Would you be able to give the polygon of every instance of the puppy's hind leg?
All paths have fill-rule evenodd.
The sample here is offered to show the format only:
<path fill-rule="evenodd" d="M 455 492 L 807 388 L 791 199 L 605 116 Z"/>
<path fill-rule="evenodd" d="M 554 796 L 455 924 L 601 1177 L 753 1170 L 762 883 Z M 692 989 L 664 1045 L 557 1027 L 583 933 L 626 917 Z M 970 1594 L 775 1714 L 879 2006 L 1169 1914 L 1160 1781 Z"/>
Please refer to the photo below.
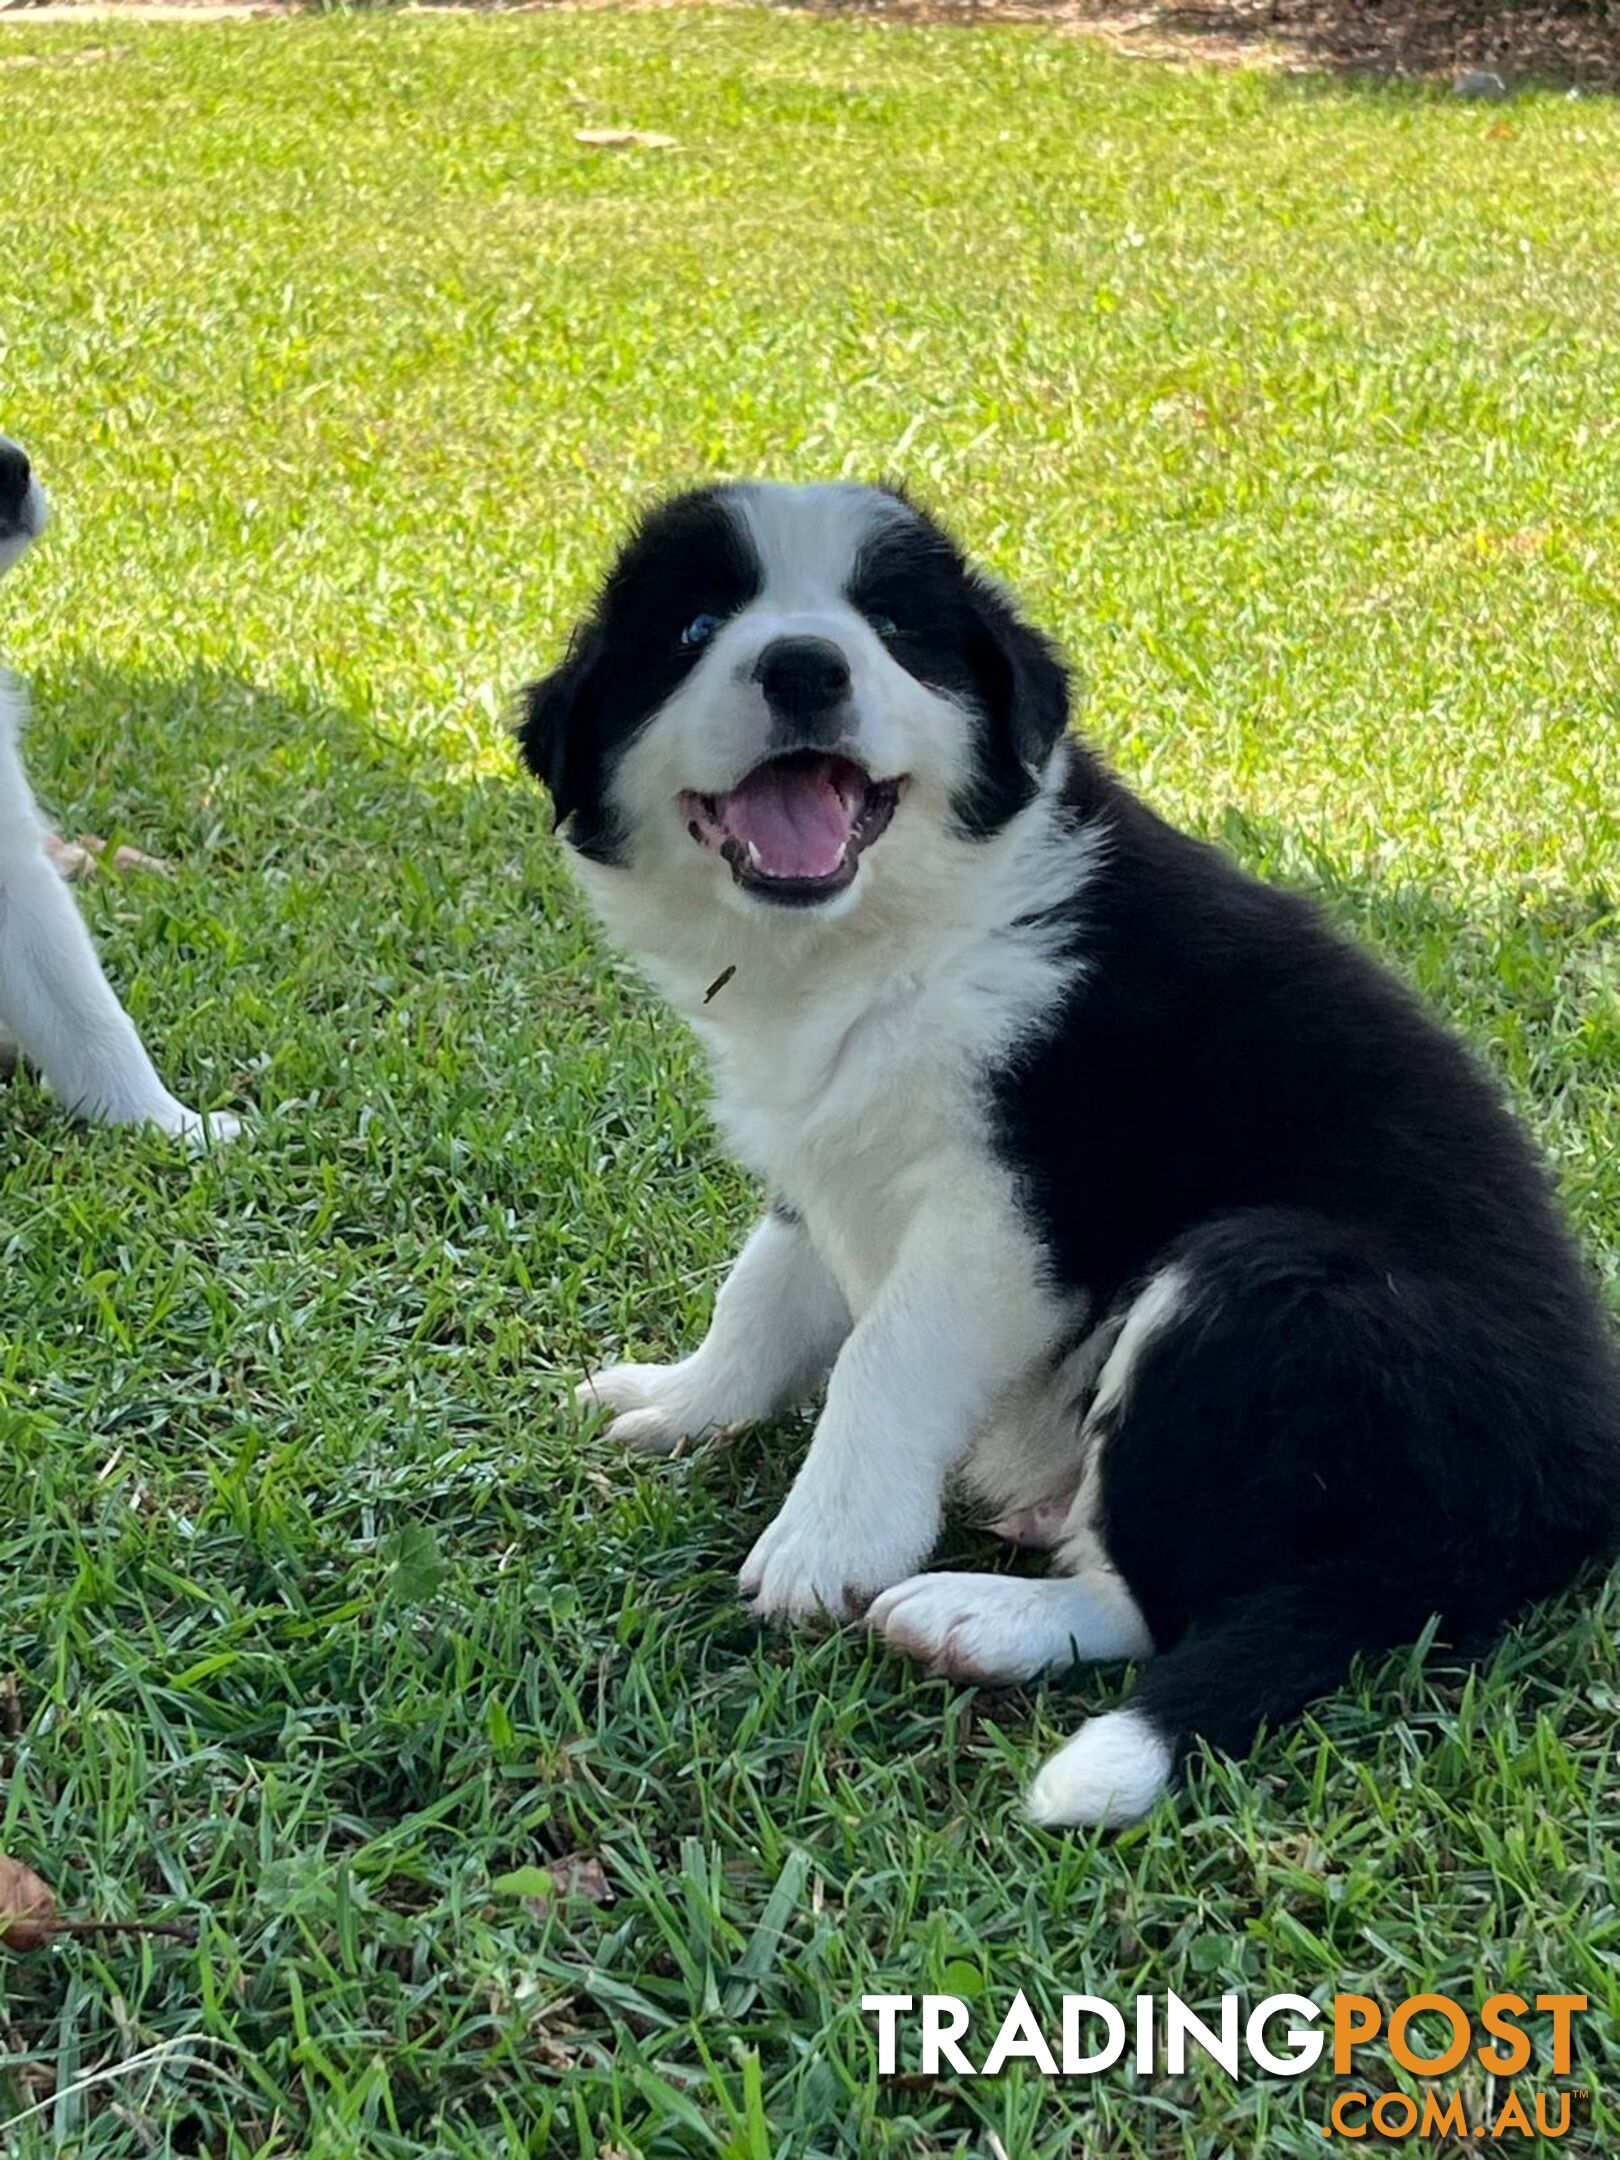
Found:
<path fill-rule="evenodd" d="M 1034 1373 L 1007 1396 L 976 1441 L 962 1476 L 969 1495 L 984 1509 L 995 1535 L 1021 1548 L 1051 1550 L 1062 1542 L 1087 1457 L 1084 1429 L 1086 1410 L 1122 1320 L 1115 1314 L 1093 1328 L 1054 1366 Z"/>
<path fill-rule="evenodd" d="M 991 1685 L 1011 1684 L 1080 1662 L 1110 1662 L 1151 1656 L 1154 1644 L 1140 1613 L 1118 1577 L 1100 1569 L 1096 1574 L 1038 1579 L 945 1571 L 916 1575 L 882 1594 L 869 1609 L 865 1620 L 891 1646 L 937 1672 L 962 1681 Z"/>
<path fill-rule="evenodd" d="M 206 1119 L 182 1104 L 163 1086 L 132 1023 L 106 981 L 90 937 L 72 898 L 48 857 L 16 743 L 17 712 L 13 694 L 0 683 L 0 1031 L 12 1039 L 71 1112 L 93 1121 L 116 1124 L 150 1122 L 191 1142 L 230 1138 L 238 1129 L 237 1120 L 220 1113 Z"/>
<path fill-rule="evenodd" d="M 1040 1825 L 1120 1826 L 1139 1820 L 1172 1782 L 1199 1738 L 1235 1756 L 1245 1755 L 1262 1725 L 1290 1717 L 1314 1697 L 1341 1684 L 1358 1652 L 1415 1632 L 1421 1624 L 1421 1596 L 1412 1599 L 1410 1609 L 1371 1627 L 1364 1612 L 1368 1584 L 1360 1574 L 1324 1570 L 1295 1582 L 1268 1585 L 1238 1600 L 1203 1628 L 1192 1632 L 1148 1668 L 1129 1704 L 1086 1722 L 1039 1770 L 1026 1796 L 1029 1815 Z"/>
<path fill-rule="evenodd" d="M 1415 1640 L 1437 1613 L 1452 1643 L 1491 1634 L 1530 1597 L 1561 1586 L 1586 1559 L 1613 1557 L 1616 1525 L 1616 1427 L 1604 1358 L 1591 1357 L 1559 1283 L 1522 1292 L 1528 1311 L 1510 1311 L 1469 1279 L 1411 1265 L 1365 1229 L 1298 1210 L 1247 1210 L 1201 1225 L 1136 1298 L 1092 1404 L 1100 1480 L 1097 1509 L 1071 1524 L 1062 1559 L 1082 1574 L 1104 1557 L 1144 1610 L 1162 1647 L 1127 1705 L 1085 1725 L 1037 1774 L 1029 1810 L 1043 1824 L 1119 1824 L 1142 1816 L 1200 1742 L 1233 1756 L 1344 1680 L 1354 1661 Z"/>

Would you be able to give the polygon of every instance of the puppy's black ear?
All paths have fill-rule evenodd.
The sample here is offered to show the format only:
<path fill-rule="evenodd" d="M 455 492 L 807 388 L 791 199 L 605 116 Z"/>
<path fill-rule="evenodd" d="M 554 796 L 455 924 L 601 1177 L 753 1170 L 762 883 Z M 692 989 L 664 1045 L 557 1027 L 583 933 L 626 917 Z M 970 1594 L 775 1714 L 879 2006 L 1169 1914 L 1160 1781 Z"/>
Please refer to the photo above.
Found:
<path fill-rule="evenodd" d="M 1040 773 L 1070 717 L 1070 683 L 1068 671 L 1051 640 L 1023 619 L 997 588 L 980 580 L 975 596 L 998 663 L 992 673 L 1000 676 L 998 704 L 1014 755 L 1032 778 Z"/>
<path fill-rule="evenodd" d="M 956 812 L 964 830 L 973 837 L 988 838 L 1034 799 L 1047 761 L 1069 718 L 1069 675 L 1052 644 L 1018 614 L 1011 602 L 988 579 L 970 577 L 973 629 L 970 641 L 970 662 L 983 719 L 976 742 L 973 775 L 956 797 Z"/>
<path fill-rule="evenodd" d="M 579 690 L 579 661 L 571 656 L 523 692 L 523 718 L 518 723 L 518 745 L 523 751 L 523 761 L 551 799 L 551 827 L 553 831 L 579 807 L 568 771 L 568 737 Z"/>
<path fill-rule="evenodd" d="M 526 689 L 523 700 L 523 717 L 516 732 L 525 763 L 551 795 L 555 830 L 580 807 L 584 782 L 579 739 L 581 695 L 591 668 L 590 640 L 577 632 L 564 659 L 552 672 Z"/>

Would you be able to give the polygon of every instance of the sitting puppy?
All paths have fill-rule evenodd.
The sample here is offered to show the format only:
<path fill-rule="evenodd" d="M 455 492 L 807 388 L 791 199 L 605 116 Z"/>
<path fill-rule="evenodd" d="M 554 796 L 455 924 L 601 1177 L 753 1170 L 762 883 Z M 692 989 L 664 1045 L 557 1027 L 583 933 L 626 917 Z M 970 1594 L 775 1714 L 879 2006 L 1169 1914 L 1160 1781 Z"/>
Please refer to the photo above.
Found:
<path fill-rule="evenodd" d="M 0 676 L 0 1034 L 24 1053 L 68 1107 L 87 1119 L 110 1123 L 151 1122 L 192 1142 L 230 1138 L 239 1122 L 223 1112 L 204 1117 L 184 1106 L 163 1086 L 131 1022 L 104 977 L 87 931 L 52 861 L 20 757 L 21 702 L 13 687 Z M 0 436 L 0 575 L 7 571 L 42 531 L 48 514 L 45 497 L 20 446 Z"/>
<path fill-rule="evenodd" d="M 1354 1656 L 1411 1641 L 1434 1615 L 1471 1643 L 1620 1544 L 1620 1378 L 1601 1309 L 1528 1145 L 1466 1053 L 1302 898 L 1263 886 L 1144 807 L 1070 734 L 1062 663 L 932 521 L 896 494 L 864 487 L 733 485 L 668 501 L 630 539 L 560 667 L 530 692 L 521 745 L 551 795 L 589 899 L 699 1034 L 716 1068 L 720 1125 L 774 1197 L 724 1285 L 702 1347 L 676 1364 L 612 1366 L 587 1385 L 621 1439 L 647 1451 L 782 1410 L 831 1378 L 810 1449 L 787 1501 L 743 1564 L 741 1588 L 765 1616 L 856 1616 L 930 1667 L 973 1681 L 1016 1681 L 1074 1660 L 1152 1659 L 1129 1706 L 1090 1721 L 1037 1775 L 1029 1804 L 1045 1823 L 1124 1823 L 1143 1814 L 1199 1739 L 1233 1752 L 1345 1676 Z M 1056 1544 L 1051 1578 L 918 1572 L 935 1542 L 952 1473 L 1021 1541 Z"/>

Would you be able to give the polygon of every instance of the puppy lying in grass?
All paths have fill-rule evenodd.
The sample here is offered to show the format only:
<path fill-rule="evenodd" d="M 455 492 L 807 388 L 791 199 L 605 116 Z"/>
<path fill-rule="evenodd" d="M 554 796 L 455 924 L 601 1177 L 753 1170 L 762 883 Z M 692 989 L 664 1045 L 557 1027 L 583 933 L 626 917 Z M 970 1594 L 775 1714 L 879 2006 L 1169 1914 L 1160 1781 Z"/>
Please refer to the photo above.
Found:
<path fill-rule="evenodd" d="M 221 1111 L 205 1115 L 185 1106 L 164 1086 L 127 1014 L 106 980 L 87 930 L 49 852 L 47 829 L 38 813 L 21 760 L 22 700 L 14 685 L 0 674 L 0 1045 L 20 1050 L 74 1115 L 108 1124 L 150 1123 L 193 1144 L 232 1138 L 239 1120 Z M 0 575 L 11 568 L 45 527 L 47 500 L 20 445 L 0 436 Z"/>

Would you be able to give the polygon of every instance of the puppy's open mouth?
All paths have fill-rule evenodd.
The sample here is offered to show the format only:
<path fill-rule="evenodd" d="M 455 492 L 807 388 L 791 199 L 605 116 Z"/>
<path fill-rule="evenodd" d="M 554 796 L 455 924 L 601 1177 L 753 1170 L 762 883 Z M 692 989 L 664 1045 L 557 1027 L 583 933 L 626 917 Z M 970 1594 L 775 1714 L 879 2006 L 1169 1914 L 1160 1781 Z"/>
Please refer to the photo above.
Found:
<path fill-rule="evenodd" d="M 850 759 L 804 749 L 763 761 L 729 792 L 717 794 L 682 793 L 679 807 L 693 839 L 728 862 L 737 885 L 781 905 L 811 906 L 846 889 L 855 878 L 861 854 L 883 833 L 893 816 L 903 779 L 876 780 Z"/>

